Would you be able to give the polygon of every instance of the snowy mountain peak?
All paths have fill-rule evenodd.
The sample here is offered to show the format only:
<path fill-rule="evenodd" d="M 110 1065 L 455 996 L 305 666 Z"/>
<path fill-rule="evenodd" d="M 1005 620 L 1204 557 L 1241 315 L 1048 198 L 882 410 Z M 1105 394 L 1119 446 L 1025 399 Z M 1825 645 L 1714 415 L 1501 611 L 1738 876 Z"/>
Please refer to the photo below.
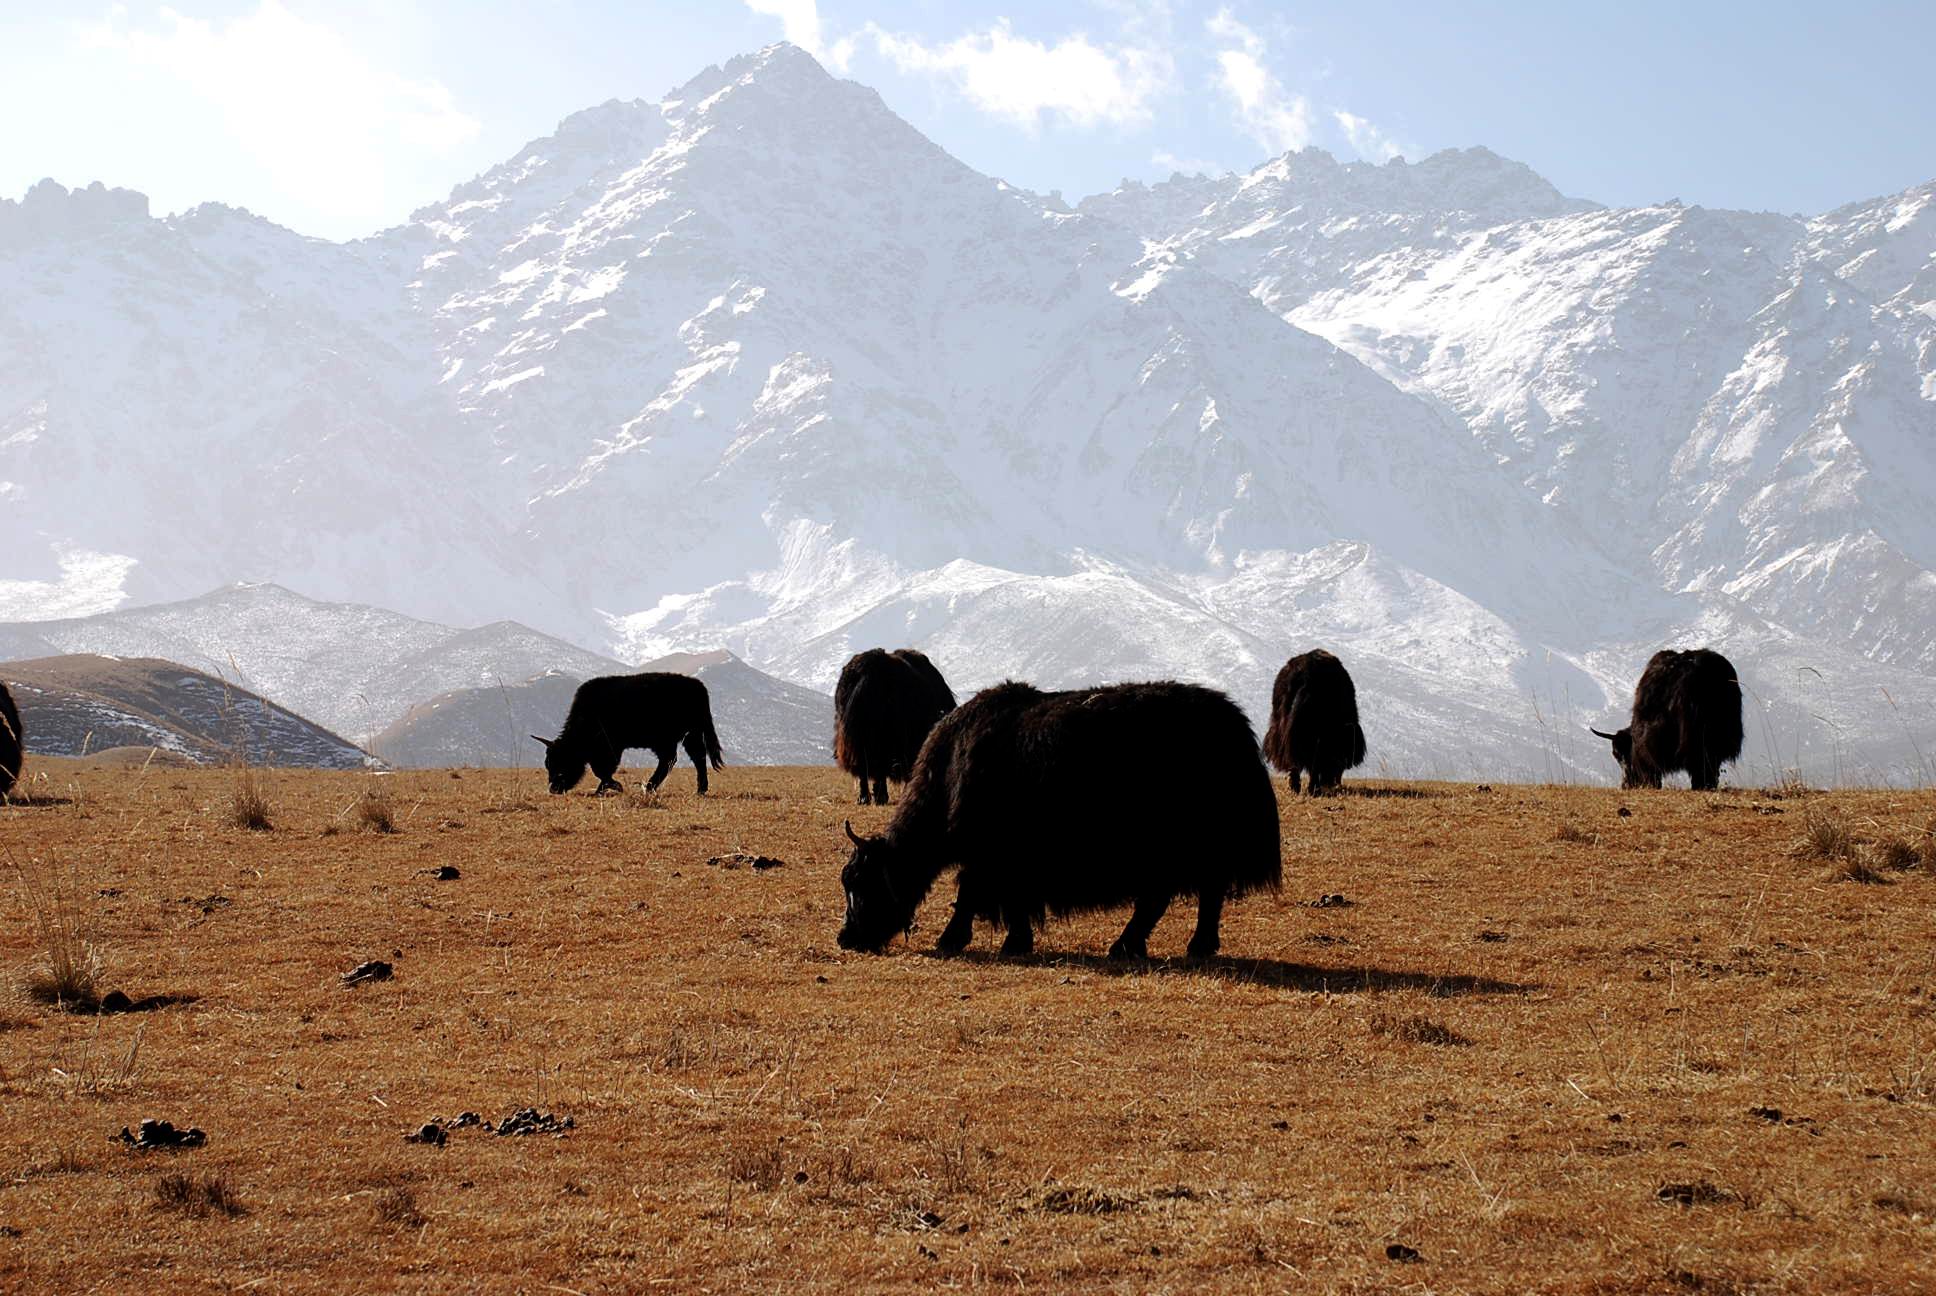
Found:
<path fill-rule="evenodd" d="M 106 187 L 99 181 L 71 191 L 49 177 L 30 187 L 19 201 L 0 198 L 0 250 L 43 241 L 83 239 L 115 225 L 146 222 L 150 217 L 148 196 L 132 189 Z"/>

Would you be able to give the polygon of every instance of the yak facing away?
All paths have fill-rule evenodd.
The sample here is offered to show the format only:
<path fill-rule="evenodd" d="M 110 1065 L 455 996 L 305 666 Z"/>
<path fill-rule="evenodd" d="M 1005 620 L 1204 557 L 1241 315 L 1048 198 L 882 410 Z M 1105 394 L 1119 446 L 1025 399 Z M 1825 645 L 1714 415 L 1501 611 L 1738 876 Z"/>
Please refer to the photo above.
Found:
<path fill-rule="evenodd" d="M 552 794 L 564 793 L 582 780 L 587 764 L 600 780 L 594 794 L 623 790 L 613 777 L 627 748 L 652 750 L 659 762 L 645 789 L 654 792 L 667 776 L 681 743 L 696 768 L 698 795 L 707 794 L 708 768 L 723 769 L 722 752 L 712 719 L 706 684 L 693 677 L 674 673 L 648 672 L 638 674 L 597 677 L 586 681 L 576 690 L 561 731 L 554 740 L 531 735 L 545 746 L 545 765 Z"/>
<path fill-rule="evenodd" d="M 1324 649 L 1317 649 L 1290 658 L 1277 675 L 1273 689 L 1271 716 L 1262 749 L 1273 767 L 1288 774 L 1291 792 L 1299 791 L 1301 771 L 1310 774 L 1309 791 L 1313 796 L 1340 787 L 1343 772 L 1362 763 L 1367 749 L 1359 721 L 1354 683 L 1339 658 Z"/>
<path fill-rule="evenodd" d="M 15 785 L 23 765 L 24 755 L 24 738 L 18 713 L 11 695 L 4 683 L 0 683 L 0 797 L 6 797 Z"/>
<path fill-rule="evenodd" d="M 936 722 L 956 707 L 956 699 L 943 677 L 927 656 L 914 648 L 893 651 L 870 649 L 852 656 L 841 672 L 835 694 L 834 758 L 839 767 L 859 780 L 859 804 L 889 804 L 887 781 L 907 782 L 921 745 Z"/>
<path fill-rule="evenodd" d="M 1050 693 L 1012 682 L 982 691 L 937 724 L 920 753 L 900 805 L 882 837 L 862 838 L 846 827 L 855 848 L 841 875 L 848 906 L 837 940 L 844 949 L 879 951 L 910 926 L 917 908 L 946 867 L 959 869 L 954 913 L 935 948 L 948 955 L 968 946 L 976 918 L 1007 928 L 1003 955 L 1027 955 L 1044 917 L 1134 905 L 1133 915 L 1110 951 L 1112 958 L 1145 958 L 1147 937 L 1175 897 L 1196 896 L 1199 918 L 1187 952 L 1201 959 L 1217 952 L 1223 902 L 1281 882 L 1280 831 L 1275 796 L 1248 720 L 1230 699 L 1216 690 L 1164 681 Z M 1170 762 L 1159 798 L 1139 757 Z"/>
<path fill-rule="evenodd" d="M 1723 655 L 1705 648 L 1684 651 L 1662 650 L 1651 658 L 1635 690 L 1629 726 L 1613 734 L 1591 729 L 1597 736 L 1609 739 L 1627 788 L 1661 787 L 1664 774 L 1685 769 L 1695 790 L 1711 790 L 1717 786 L 1721 764 L 1738 758 L 1743 744 L 1742 693 L 1735 668 Z"/>

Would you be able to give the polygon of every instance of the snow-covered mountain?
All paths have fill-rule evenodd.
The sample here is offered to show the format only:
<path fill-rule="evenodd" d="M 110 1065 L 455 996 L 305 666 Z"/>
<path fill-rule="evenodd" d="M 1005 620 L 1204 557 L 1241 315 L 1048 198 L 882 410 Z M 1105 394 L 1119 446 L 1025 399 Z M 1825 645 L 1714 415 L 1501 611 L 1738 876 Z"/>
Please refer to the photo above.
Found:
<path fill-rule="evenodd" d="M 1170 674 L 1229 686 L 1261 722 L 1271 675 L 1289 653 L 1323 642 L 1357 673 L 1374 757 L 1395 773 L 1604 777 L 1612 763 L 1580 726 L 1615 718 L 1646 655 L 1662 643 L 1713 642 L 1732 655 L 1755 699 L 1748 769 L 1915 775 L 1936 704 L 1936 522 L 1915 504 L 1936 482 L 1936 221 L 1930 187 L 1807 221 L 1677 207 L 1615 212 L 1564 197 L 1526 167 L 1478 149 L 1374 167 L 1296 152 L 1245 175 L 1126 187 L 1068 210 L 963 167 L 859 87 L 784 44 L 707 71 L 660 102 L 613 102 L 585 111 L 400 227 L 350 245 L 318 243 L 223 207 L 156 221 L 138 194 L 39 186 L 0 216 L 0 619 L 72 617 L 254 579 L 451 624 L 510 619 L 631 661 L 725 646 L 756 668 L 823 692 L 855 649 L 919 643 L 962 691 L 1011 675 L 1055 685 Z M 354 646 L 290 629 L 307 678 Z"/>
<path fill-rule="evenodd" d="M 70 653 L 162 657 L 259 693 L 334 730 L 367 740 L 417 703 L 460 688 L 490 688 L 522 681 L 546 669 L 568 672 L 578 679 L 627 670 L 625 665 L 510 621 L 466 629 L 430 622 L 364 604 L 319 602 L 273 584 L 242 584 L 179 602 L 139 606 L 77 618 L 0 624 L 0 661 Z"/>

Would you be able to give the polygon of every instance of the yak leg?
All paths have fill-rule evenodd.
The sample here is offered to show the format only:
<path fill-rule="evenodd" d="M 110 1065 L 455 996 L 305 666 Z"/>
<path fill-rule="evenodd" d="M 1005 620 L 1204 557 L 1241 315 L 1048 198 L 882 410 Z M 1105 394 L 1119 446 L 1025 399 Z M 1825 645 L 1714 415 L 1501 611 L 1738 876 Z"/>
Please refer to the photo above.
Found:
<path fill-rule="evenodd" d="M 1197 927 L 1186 950 L 1191 958 L 1206 959 L 1215 955 L 1220 947 L 1220 916 L 1225 897 L 1224 887 L 1205 886 L 1200 895 Z"/>
<path fill-rule="evenodd" d="M 1719 769 L 1719 762 L 1714 761 L 1703 754 L 1690 769 L 1690 780 L 1694 790 L 1713 790 L 1718 787 Z"/>
<path fill-rule="evenodd" d="M 614 753 L 597 755 L 590 762 L 593 773 L 597 775 L 599 782 L 592 795 L 601 795 L 608 791 L 623 792 L 622 785 L 617 782 L 614 776 L 618 768 L 621 753 Z"/>
<path fill-rule="evenodd" d="M 876 773 L 873 782 L 873 800 L 876 805 L 886 805 L 890 802 L 888 791 L 886 774 Z"/>
<path fill-rule="evenodd" d="M 645 791 L 650 792 L 656 791 L 666 777 L 676 758 L 676 749 L 664 753 L 654 752 L 659 758 L 657 766 L 645 785 Z"/>
<path fill-rule="evenodd" d="M 1171 904 L 1171 896 L 1167 894 L 1150 894 L 1139 899 L 1130 920 L 1109 951 L 1109 957 L 1113 960 L 1144 959 L 1148 957 L 1146 943 L 1148 936 Z"/>
<path fill-rule="evenodd" d="M 965 872 L 959 883 L 951 919 L 937 940 L 936 951 L 941 954 L 950 956 L 961 953 L 971 943 L 973 932 L 973 919 L 976 906 L 973 890 Z"/>
<path fill-rule="evenodd" d="M 1003 957 L 1025 957 L 1033 953 L 1034 943 L 1031 914 L 1026 906 L 1019 904 L 1003 905 L 1003 919 L 1008 931 L 1000 952 Z"/>
<path fill-rule="evenodd" d="M 697 731 L 686 736 L 683 746 L 697 773 L 697 795 L 704 796 L 708 792 L 708 755 L 703 738 Z"/>
<path fill-rule="evenodd" d="M 868 776 L 868 762 L 863 751 L 857 762 L 859 766 L 857 777 L 859 782 L 858 805 L 869 805 L 872 801 Z"/>
<path fill-rule="evenodd" d="M 1287 774 L 1290 793 L 1296 796 L 1301 790 L 1301 779 L 1300 770 L 1296 767 L 1292 767 Z"/>

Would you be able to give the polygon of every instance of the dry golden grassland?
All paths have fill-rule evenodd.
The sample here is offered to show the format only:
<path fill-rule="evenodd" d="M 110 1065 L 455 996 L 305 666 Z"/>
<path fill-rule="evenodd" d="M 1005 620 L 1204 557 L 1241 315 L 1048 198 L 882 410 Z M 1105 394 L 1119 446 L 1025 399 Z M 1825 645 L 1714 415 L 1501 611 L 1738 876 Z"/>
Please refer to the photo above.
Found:
<path fill-rule="evenodd" d="M 1365 785 L 1336 799 L 1282 799 L 1286 888 L 1232 905 L 1215 964 L 1182 962 L 1191 916 L 1174 910 L 1152 939 L 1155 963 L 1118 968 L 1100 958 L 1127 914 L 1052 923 L 1029 961 L 996 961 L 990 935 L 953 962 L 928 955 L 952 890 L 946 878 L 909 941 L 878 957 L 839 952 L 841 819 L 874 830 L 890 812 L 852 807 L 852 782 L 831 770 L 727 769 L 701 801 L 683 764 L 657 797 L 548 797 L 535 770 L 367 775 L 114 768 L 34 760 L 25 804 L 0 808 L 0 1290 L 879 1291 L 940 1287 L 1059 1291 L 1911 1292 L 1936 1289 L 1936 794 Z M 403 1138 L 434 1117 L 498 1120 L 524 1107 L 573 1122 L 561 1136 L 452 1128 L 442 1147 Z M 142 1152 L 109 1139 L 148 1117 L 206 1131 L 202 1147 Z M 134 1010 L 77 1015 L 40 1002 L 63 990 Z M 1149 769 L 1148 813 L 1190 815 Z M 345 989 L 340 975 L 371 959 L 395 972 Z"/>

